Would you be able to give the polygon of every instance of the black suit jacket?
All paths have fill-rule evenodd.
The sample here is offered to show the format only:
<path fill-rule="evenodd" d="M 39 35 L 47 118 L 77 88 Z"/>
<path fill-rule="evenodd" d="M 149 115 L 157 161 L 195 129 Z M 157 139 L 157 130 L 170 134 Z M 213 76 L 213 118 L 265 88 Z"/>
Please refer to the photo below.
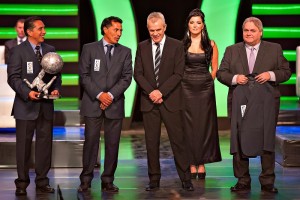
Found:
<path fill-rule="evenodd" d="M 163 49 L 159 70 L 159 79 L 160 83 L 159 88 L 157 88 L 156 83 L 154 72 L 154 68 L 152 50 L 152 46 L 151 39 L 146 40 L 142 42 L 138 45 L 136 56 L 135 63 L 134 77 L 140 87 L 142 91 L 141 98 L 141 111 L 150 111 L 155 106 L 149 97 L 149 95 L 153 90 L 157 89 L 162 93 L 163 97 L 163 105 L 170 111 L 174 112 L 182 109 L 181 92 L 181 85 L 180 83 L 183 76 L 184 68 L 184 56 L 183 43 L 170 37 L 166 37 L 165 43 Z"/>
<path fill-rule="evenodd" d="M 120 44 L 115 45 L 113 54 L 111 58 L 111 67 L 106 66 L 105 54 L 102 40 L 96 42 L 85 44 L 82 51 L 79 64 L 79 71 L 81 84 L 84 90 L 81 105 L 80 114 L 89 117 L 100 117 L 103 111 L 100 108 L 100 102 L 96 97 L 101 92 L 110 92 L 114 97 L 113 103 L 104 111 L 107 118 L 114 119 L 120 119 L 125 116 L 124 105 L 124 100 L 125 98 L 124 93 L 131 83 L 132 77 L 132 57 L 130 49 Z"/>
<path fill-rule="evenodd" d="M 232 111 L 231 120 L 231 139 L 230 154 L 238 153 L 240 149 L 243 156 L 254 157 L 260 155 L 265 151 L 274 152 L 275 142 L 276 117 L 274 94 L 274 88 L 268 83 L 260 84 L 255 81 L 250 81 L 246 84 L 237 86 L 233 93 Z"/>
<path fill-rule="evenodd" d="M 17 119 L 26 120 L 33 120 L 37 118 L 41 108 L 41 106 L 44 110 L 45 116 L 48 120 L 53 118 L 54 109 L 53 100 L 47 100 L 31 101 L 28 97 L 28 95 L 31 90 L 23 80 L 26 79 L 31 83 L 37 76 L 41 70 L 41 66 L 37 59 L 34 51 L 31 45 L 27 39 L 26 41 L 16 47 L 12 48 L 9 59 L 8 64 L 7 70 L 8 74 L 8 83 L 10 86 L 16 93 L 12 111 L 12 115 Z M 49 93 L 55 89 L 60 90 L 61 84 L 61 74 L 56 74 L 57 77 L 49 89 Z M 54 52 L 55 48 L 45 43 L 41 44 L 43 55 L 49 52 Z M 43 79 L 45 83 L 49 82 L 53 75 L 46 74 Z M 33 73 L 27 72 L 28 65 L 33 65 Z M 43 103 L 43 106 L 40 105 Z"/>
<path fill-rule="evenodd" d="M 5 45 L 5 64 L 9 63 L 8 62 L 10 50 L 14 47 L 18 45 L 17 40 L 18 39 L 14 39 L 6 41 L 4 45 Z"/>
<path fill-rule="evenodd" d="M 274 95 L 275 99 L 280 97 L 280 92 L 278 87 L 279 83 L 287 81 L 290 77 L 291 73 L 288 62 L 283 55 L 282 49 L 279 44 L 263 41 L 261 41 L 254 68 L 253 73 L 259 74 L 268 71 L 273 71 L 277 80 L 272 84 L 275 90 Z M 249 71 L 245 45 L 243 41 L 234 45 L 227 47 L 226 49 L 218 71 L 217 72 L 217 78 L 220 82 L 229 87 L 228 98 L 228 115 L 231 116 L 231 112 L 232 96 L 233 91 L 236 86 L 232 86 L 232 79 L 234 75 L 239 74 L 248 75 Z M 279 109 L 279 105 L 275 106 Z"/>

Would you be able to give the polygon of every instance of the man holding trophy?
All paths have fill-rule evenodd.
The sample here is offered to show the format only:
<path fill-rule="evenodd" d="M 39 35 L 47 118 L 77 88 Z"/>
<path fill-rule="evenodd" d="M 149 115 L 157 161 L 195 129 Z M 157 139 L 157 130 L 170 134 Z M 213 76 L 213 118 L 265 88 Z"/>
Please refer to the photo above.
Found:
<path fill-rule="evenodd" d="M 15 180 L 16 190 L 15 195 L 27 195 L 26 189 L 30 182 L 29 173 L 31 149 L 31 143 L 35 132 L 35 170 L 36 174 L 35 183 L 37 192 L 48 193 L 54 193 L 54 189 L 49 184 L 48 172 L 51 166 L 52 143 L 53 121 L 54 108 L 53 99 L 59 98 L 59 90 L 61 86 L 61 76 L 60 71 L 63 65 L 61 58 L 55 53 L 48 54 L 53 59 L 41 59 L 45 54 L 56 51 L 54 47 L 44 43 L 44 38 L 46 33 L 44 23 L 40 17 L 28 17 L 24 23 L 24 31 L 28 39 L 21 44 L 13 48 L 9 56 L 7 72 L 8 72 L 8 84 L 16 93 L 12 111 L 12 114 L 16 120 L 16 153 L 18 178 Z"/>

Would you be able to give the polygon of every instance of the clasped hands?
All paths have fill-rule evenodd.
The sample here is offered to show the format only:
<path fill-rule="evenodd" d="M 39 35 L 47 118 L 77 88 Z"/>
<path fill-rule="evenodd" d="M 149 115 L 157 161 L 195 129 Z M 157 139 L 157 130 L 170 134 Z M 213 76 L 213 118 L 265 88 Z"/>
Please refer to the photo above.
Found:
<path fill-rule="evenodd" d="M 100 107 L 103 111 L 104 110 L 108 107 L 110 106 L 110 105 L 113 101 L 112 97 L 106 92 L 104 92 L 99 96 L 99 100 L 101 103 L 100 102 Z"/>
<path fill-rule="evenodd" d="M 153 90 L 149 95 L 149 97 L 152 101 L 154 104 L 161 104 L 163 101 L 162 97 L 162 93 L 158 90 Z"/>
<path fill-rule="evenodd" d="M 264 72 L 260 74 L 256 76 L 255 75 L 255 79 L 258 83 L 262 84 L 270 80 L 271 77 L 269 72 Z M 244 75 L 239 74 L 238 76 L 237 74 L 237 81 L 236 79 L 237 84 L 239 84 L 243 85 L 247 83 L 248 82 L 248 78 Z"/>

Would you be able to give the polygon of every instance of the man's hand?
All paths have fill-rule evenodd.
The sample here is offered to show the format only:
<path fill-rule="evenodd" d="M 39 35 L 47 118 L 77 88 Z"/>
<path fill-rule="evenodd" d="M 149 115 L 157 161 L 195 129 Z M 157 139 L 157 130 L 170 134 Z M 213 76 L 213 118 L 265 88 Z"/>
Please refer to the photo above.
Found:
<path fill-rule="evenodd" d="M 237 75 L 237 81 L 236 79 L 237 84 L 243 85 L 247 83 L 248 82 L 248 78 L 244 75 Z"/>
<path fill-rule="evenodd" d="M 264 72 L 260 74 L 255 77 L 255 79 L 258 83 L 262 84 L 270 80 L 271 77 L 269 72 Z"/>
<path fill-rule="evenodd" d="M 104 92 L 99 96 L 99 100 L 101 103 L 102 104 L 106 107 L 107 107 L 111 104 L 113 100 L 109 94 L 105 92 Z"/>
<path fill-rule="evenodd" d="M 41 93 L 34 91 L 30 91 L 29 95 L 28 96 L 30 100 L 35 101 L 33 100 L 38 100 L 40 99 L 36 97 Z"/>
<path fill-rule="evenodd" d="M 158 90 L 153 90 L 149 95 L 149 97 L 152 101 L 153 103 L 158 104 L 159 104 L 163 102 L 162 97 L 162 93 Z"/>
<path fill-rule="evenodd" d="M 59 96 L 59 91 L 57 90 L 53 90 L 51 93 L 51 95 Z"/>
<path fill-rule="evenodd" d="M 102 103 L 100 103 L 100 106 L 101 110 L 104 110 L 108 107 L 106 106 Z"/>

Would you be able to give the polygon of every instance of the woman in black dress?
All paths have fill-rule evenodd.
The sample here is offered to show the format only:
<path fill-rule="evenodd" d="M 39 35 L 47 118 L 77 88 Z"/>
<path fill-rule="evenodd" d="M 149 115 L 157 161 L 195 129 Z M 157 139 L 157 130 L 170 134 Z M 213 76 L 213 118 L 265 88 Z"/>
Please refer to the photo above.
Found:
<path fill-rule="evenodd" d="M 184 126 L 187 138 L 188 146 L 190 150 L 190 167 L 192 178 L 204 179 L 206 175 L 205 166 L 203 164 L 221 161 L 221 156 L 219 143 L 217 117 L 215 96 L 214 85 L 214 81 L 218 67 L 218 51 L 216 43 L 209 39 L 204 20 L 204 13 L 199 9 L 195 9 L 190 12 L 186 22 L 186 34 L 183 40 L 185 49 L 185 54 L 186 58 L 184 75 L 182 83 L 184 103 L 185 107 L 184 114 Z M 209 66 L 211 66 L 211 73 L 209 70 Z"/>

